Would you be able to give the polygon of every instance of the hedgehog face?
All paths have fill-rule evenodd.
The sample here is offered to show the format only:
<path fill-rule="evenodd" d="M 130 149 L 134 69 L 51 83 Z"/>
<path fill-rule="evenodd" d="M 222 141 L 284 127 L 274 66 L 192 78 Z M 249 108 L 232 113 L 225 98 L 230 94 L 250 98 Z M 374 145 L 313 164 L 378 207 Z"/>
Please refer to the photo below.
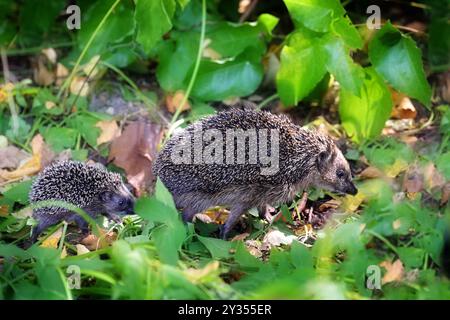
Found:
<path fill-rule="evenodd" d="M 133 196 L 123 184 L 117 191 L 106 191 L 100 194 L 100 199 L 103 206 L 105 210 L 108 214 L 114 214 L 118 213 L 127 215 L 128 214 L 134 214 L 134 204 L 135 200 Z"/>
<path fill-rule="evenodd" d="M 352 180 L 351 170 L 347 161 L 340 150 L 334 146 L 324 151 L 320 152 L 317 158 L 316 163 L 319 173 L 315 183 L 316 186 L 338 193 L 344 193 L 354 195 L 357 193 L 357 189 L 353 183 Z"/>

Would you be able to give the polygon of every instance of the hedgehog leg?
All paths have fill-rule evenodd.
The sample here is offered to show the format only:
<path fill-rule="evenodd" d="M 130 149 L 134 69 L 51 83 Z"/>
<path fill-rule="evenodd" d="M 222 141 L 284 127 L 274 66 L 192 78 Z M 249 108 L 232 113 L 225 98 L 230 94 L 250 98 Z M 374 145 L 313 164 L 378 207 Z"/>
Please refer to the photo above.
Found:
<path fill-rule="evenodd" d="M 75 216 L 74 214 L 73 220 L 77 225 L 80 229 L 83 235 L 85 235 L 89 234 L 89 223 L 81 216 L 77 214 Z"/>
<path fill-rule="evenodd" d="M 194 209 L 196 208 L 188 207 L 190 208 L 185 208 L 183 209 L 182 218 L 185 223 L 188 222 L 192 222 L 192 221 L 194 217 L 197 212 L 198 211 Z"/>
<path fill-rule="evenodd" d="M 230 213 L 227 220 L 224 225 L 220 228 L 220 237 L 224 240 L 226 240 L 229 233 L 237 222 L 239 218 L 245 211 L 249 209 L 248 207 L 240 205 L 236 205 L 231 208 Z"/>

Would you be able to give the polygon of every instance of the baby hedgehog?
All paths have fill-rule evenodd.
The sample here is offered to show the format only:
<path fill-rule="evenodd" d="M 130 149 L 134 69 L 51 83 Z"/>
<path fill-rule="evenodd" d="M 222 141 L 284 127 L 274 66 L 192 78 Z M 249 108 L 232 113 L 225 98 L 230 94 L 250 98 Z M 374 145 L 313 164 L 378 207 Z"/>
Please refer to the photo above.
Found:
<path fill-rule="evenodd" d="M 225 239 L 237 220 L 244 212 L 253 207 L 258 208 L 260 214 L 265 212 L 267 205 L 276 205 L 292 201 L 296 193 L 311 186 L 323 188 L 340 193 L 356 194 L 357 190 L 352 181 L 352 176 L 348 163 L 331 138 L 314 131 L 307 130 L 295 125 L 285 116 L 278 116 L 270 113 L 251 110 L 232 109 L 203 119 L 189 126 L 169 140 L 159 154 L 154 166 L 155 172 L 173 195 L 176 206 L 183 211 L 183 221 L 192 221 L 194 215 L 214 206 L 226 206 L 230 208 L 230 215 L 221 230 L 221 237 Z"/>
<path fill-rule="evenodd" d="M 100 165 L 95 164 L 91 165 L 75 161 L 61 161 L 48 166 L 38 175 L 37 179 L 33 182 L 29 196 L 30 204 L 45 200 L 58 200 L 72 204 L 82 209 L 90 216 L 94 218 L 101 214 L 117 222 L 122 220 L 116 213 L 133 214 L 134 198 L 123 182 L 119 174 L 110 172 Z M 40 233 L 48 227 L 64 220 L 68 222 L 74 221 L 80 228 L 84 235 L 88 233 L 88 224 L 81 216 L 74 212 L 57 206 L 40 207 L 33 210 L 33 217 L 38 221 L 38 225 L 32 230 L 31 243 L 35 242 Z"/>

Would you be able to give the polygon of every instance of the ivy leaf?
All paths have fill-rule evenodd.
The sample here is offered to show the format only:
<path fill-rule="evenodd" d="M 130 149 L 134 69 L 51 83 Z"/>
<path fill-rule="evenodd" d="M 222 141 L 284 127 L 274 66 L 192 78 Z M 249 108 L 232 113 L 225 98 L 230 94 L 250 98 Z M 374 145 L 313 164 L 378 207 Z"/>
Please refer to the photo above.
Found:
<path fill-rule="evenodd" d="M 358 31 L 347 16 L 341 17 L 332 22 L 332 27 L 335 33 L 340 36 L 346 45 L 351 48 L 357 49 L 361 49 L 363 46 L 363 41 Z"/>
<path fill-rule="evenodd" d="M 350 91 L 355 95 L 359 96 L 364 76 L 364 72 L 362 67 L 354 62 L 350 56 L 350 52 L 342 39 L 331 35 L 328 35 L 323 38 L 325 48 L 327 52 L 327 70 L 336 77 L 337 80 L 343 89 Z"/>
<path fill-rule="evenodd" d="M 260 62 L 244 53 L 233 60 L 225 62 L 203 61 L 200 66 L 198 74 L 192 92 L 193 96 L 205 101 L 210 100 L 224 100 L 233 97 L 246 96 L 252 94 L 257 88 L 261 82 L 263 77 L 263 68 Z"/>
<path fill-rule="evenodd" d="M 341 16 L 346 12 L 338 0 L 329 0 L 325 1 L 321 0 L 284 0 L 290 14 L 294 21 L 302 23 L 303 25 L 312 30 L 319 32 L 325 32 L 329 31 L 330 25 L 334 17 Z"/>
<path fill-rule="evenodd" d="M 281 53 L 281 64 L 276 79 L 278 94 L 285 105 L 295 105 L 309 94 L 320 81 L 326 72 L 326 53 L 318 40 L 313 38 L 309 39 L 299 36 L 300 39 L 291 41 L 292 44 L 284 47 Z"/>
<path fill-rule="evenodd" d="M 73 128 L 56 127 L 52 127 L 45 130 L 40 131 L 46 142 L 50 145 L 53 150 L 58 153 L 66 149 L 70 149 L 74 147 L 76 140 L 76 132 Z"/>
<path fill-rule="evenodd" d="M 419 50 L 412 39 L 402 34 L 388 22 L 381 30 L 379 30 L 369 45 L 369 57 L 377 72 L 397 90 L 409 96 L 417 99 L 427 106 L 430 106 L 431 93 L 431 89 L 427 81 L 421 60 L 421 54 Z"/>
<path fill-rule="evenodd" d="M 137 30 L 136 41 L 140 43 L 143 47 L 144 51 L 148 53 L 161 38 L 162 36 L 172 28 L 172 22 L 171 20 L 175 11 L 176 5 L 174 0 L 138 0 L 136 6 L 134 18 L 137 26 Z"/>
<path fill-rule="evenodd" d="M 372 138 L 378 136 L 383 128 L 386 121 L 390 116 L 393 105 L 390 92 L 379 75 L 372 68 L 366 69 L 366 77 L 363 83 L 363 89 L 360 96 L 355 95 L 352 91 L 342 88 L 340 94 L 340 101 L 339 112 L 342 124 L 347 133 L 354 141 L 359 142 L 365 139 Z"/>

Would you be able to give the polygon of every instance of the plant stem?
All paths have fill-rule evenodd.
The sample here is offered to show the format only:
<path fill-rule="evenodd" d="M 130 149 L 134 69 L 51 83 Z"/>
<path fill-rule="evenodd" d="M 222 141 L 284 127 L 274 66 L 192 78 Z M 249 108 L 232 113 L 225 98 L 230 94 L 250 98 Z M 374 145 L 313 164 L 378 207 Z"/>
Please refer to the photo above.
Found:
<path fill-rule="evenodd" d="M 276 93 L 274 93 L 274 94 L 268 97 L 259 104 L 258 103 L 257 110 L 261 110 L 264 107 L 269 103 L 277 98 L 278 98 L 278 94 Z"/>
<path fill-rule="evenodd" d="M 72 81 L 79 66 L 87 51 L 100 30 L 117 5 L 119 4 L 120 0 L 116 0 L 107 12 L 100 22 L 97 27 L 94 31 L 86 44 L 83 49 L 75 64 L 75 65 L 71 72 L 69 76 L 64 82 L 59 91 L 57 95 L 58 100 L 60 99 L 62 94 L 71 82 Z"/>
<path fill-rule="evenodd" d="M 206 5 L 205 0 L 202 0 L 202 18 L 201 31 L 197 56 L 193 72 L 187 89 L 183 98 L 174 115 L 170 123 L 171 128 L 177 120 L 180 114 L 183 107 L 187 101 L 196 79 L 202 55 L 204 39 L 205 38 L 206 20 Z M 169 127 L 168 138 L 172 132 Z"/>

